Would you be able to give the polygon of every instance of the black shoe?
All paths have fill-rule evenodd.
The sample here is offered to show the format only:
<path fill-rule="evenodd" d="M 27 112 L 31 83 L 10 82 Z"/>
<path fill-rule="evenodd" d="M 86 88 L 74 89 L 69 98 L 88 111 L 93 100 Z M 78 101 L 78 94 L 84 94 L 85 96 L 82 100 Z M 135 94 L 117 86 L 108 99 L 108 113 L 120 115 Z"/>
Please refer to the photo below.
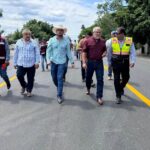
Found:
<path fill-rule="evenodd" d="M 23 95 L 24 95 L 26 89 L 24 88 L 22 88 L 20 93 Z"/>
<path fill-rule="evenodd" d="M 60 97 L 57 97 L 57 100 L 60 105 L 63 101 L 64 100 Z"/>
<path fill-rule="evenodd" d="M 11 84 L 9 82 L 7 85 L 7 86 L 8 91 L 11 87 Z"/>
<path fill-rule="evenodd" d="M 122 101 L 120 97 L 117 97 L 116 100 L 116 104 L 121 104 Z"/>
<path fill-rule="evenodd" d="M 96 86 L 94 82 L 93 84 L 92 82 L 91 87 L 95 88 L 95 86 Z"/>
<path fill-rule="evenodd" d="M 86 95 L 90 95 L 90 91 L 91 90 L 87 89 Z"/>
<path fill-rule="evenodd" d="M 121 93 L 122 97 L 124 94 L 124 90 L 122 90 Z"/>

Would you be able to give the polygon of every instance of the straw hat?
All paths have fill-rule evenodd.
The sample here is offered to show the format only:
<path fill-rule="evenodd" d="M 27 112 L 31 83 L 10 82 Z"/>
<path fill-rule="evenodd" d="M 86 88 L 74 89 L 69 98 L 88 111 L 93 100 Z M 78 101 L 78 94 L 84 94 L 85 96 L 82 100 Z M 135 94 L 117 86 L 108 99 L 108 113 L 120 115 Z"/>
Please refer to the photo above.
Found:
<path fill-rule="evenodd" d="M 55 32 L 59 29 L 64 30 L 64 35 L 67 31 L 67 28 L 62 25 L 57 25 L 59 26 L 54 26 L 52 30 L 55 35 L 57 33 Z"/>

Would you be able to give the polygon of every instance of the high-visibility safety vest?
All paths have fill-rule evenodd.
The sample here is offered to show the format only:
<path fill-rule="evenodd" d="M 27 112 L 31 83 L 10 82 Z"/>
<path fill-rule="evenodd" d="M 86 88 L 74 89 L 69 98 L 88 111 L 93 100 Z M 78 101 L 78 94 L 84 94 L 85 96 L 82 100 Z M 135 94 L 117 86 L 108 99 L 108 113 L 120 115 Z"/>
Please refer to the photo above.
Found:
<path fill-rule="evenodd" d="M 112 39 L 112 53 L 116 55 L 129 55 L 130 53 L 130 49 L 133 42 L 132 38 L 130 37 L 125 37 L 125 40 L 123 45 L 122 48 L 120 47 L 118 39 L 115 37 L 113 38 Z"/>

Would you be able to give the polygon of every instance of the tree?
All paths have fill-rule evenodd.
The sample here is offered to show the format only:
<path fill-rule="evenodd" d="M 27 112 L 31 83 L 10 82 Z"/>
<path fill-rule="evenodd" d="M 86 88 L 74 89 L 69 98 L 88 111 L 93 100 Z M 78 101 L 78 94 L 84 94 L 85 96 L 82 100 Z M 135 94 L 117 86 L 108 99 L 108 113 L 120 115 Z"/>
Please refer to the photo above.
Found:
<path fill-rule="evenodd" d="M 100 26 L 102 29 L 102 34 L 106 39 L 110 38 L 110 35 L 111 31 L 116 30 L 117 26 L 117 24 L 112 16 L 113 15 L 111 15 L 107 13 L 101 18 L 100 18 L 96 21 L 96 25 Z"/>
<path fill-rule="evenodd" d="M 97 26 L 95 24 L 89 27 L 85 28 L 82 29 L 80 34 L 79 35 L 79 39 L 81 39 L 83 35 L 86 35 L 90 32 L 92 32 L 93 27 Z"/>
<path fill-rule="evenodd" d="M 82 24 L 81 29 L 84 30 L 85 28 L 84 24 L 83 26 Z"/>
<path fill-rule="evenodd" d="M 126 29 L 128 35 L 133 36 L 135 42 L 144 45 L 142 44 L 148 43 L 149 47 L 149 52 L 147 53 L 150 53 L 150 34 L 147 33 L 150 33 L 150 4 L 149 0 L 138 0 L 136 1 L 132 0 L 128 0 L 128 5 L 122 11 L 120 10 L 116 11 L 113 15 L 114 16 L 116 21 L 119 26 L 124 26 Z"/>
<path fill-rule="evenodd" d="M 7 37 L 9 44 L 17 43 L 15 42 L 22 37 L 22 34 L 20 30 L 19 32 L 18 28 L 13 34 L 9 34 Z"/>
<path fill-rule="evenodd" d="M 31 30 L 34 37 L 39 39 L 40 40 L 44 39 L 47 40 L 52 36 L 54 36 L 54 33 L 52 31 L 53 25 L 50 25 L 46 22 L 38 21 L 34 19 L 35 20 L 31 20 L 24 25 L 23 28 L 27 28 Z"/>
<path fill-rule="evenodd" d="M 34 19 L 35 20 L 31 20 L 26 23 L 20 31 L 17 29 L 13 34 L 9 34 L 8 37 L 9 44 L 10 42 L 11 44 L 16 42 L 16 41 L 22 37 L 22 31 L 25 27 L 26 28 L 30 29 L 32 33 L 32 37 L 37 38 L 40 40 L 44 39 L 47 40 L 51 37 L 55 35 L 54 34 L 52 31 L 53 25 L 50 25 L 46 22 L 38 21 Z"/>
<path fill-rule="evenodd" d="M 80 38 L 82 34 L 84 34 L 92 28 L 90 27 L 99 26 L 102 28 L 102 34 L 106 39 L 110 38 L 110 35 L 111 31 L 116 30 L 116 29 L 118 26 L 117 22 L 115 20 L 114 16 L 112 16 L 112 13 L 116 11 L 117 10 L 121 10 L 123 7 L 123 2 L 125 1 L 121 0 L 106 0 L 105 3 L 101 4 L 98 4 L 97 9 L 98 9 L 97 14 L 98 14 L 98 18 L 92 26 L 84 29 L 84 30 L 81 31 L 80 36 Z"/>

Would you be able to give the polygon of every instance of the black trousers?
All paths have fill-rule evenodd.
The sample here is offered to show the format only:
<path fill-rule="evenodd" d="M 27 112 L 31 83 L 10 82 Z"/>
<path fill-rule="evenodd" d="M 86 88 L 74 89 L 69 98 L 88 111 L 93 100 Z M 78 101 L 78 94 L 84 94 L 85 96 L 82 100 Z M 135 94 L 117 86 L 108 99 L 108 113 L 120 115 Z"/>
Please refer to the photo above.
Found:
<path fill-rule="evenodd" d="M 114 84 L 116 93 L 116 97 L 117 97 L 121 98 L 121 94 L 123 91 L 125 87 L 129 80 L 130 76 L 129 70 L 130 72 L 129 65 L 129 59 L 125 59 L 121 60 L 112 59 L 112 64 L 114 76 Z M 120 80 L 120 75 L 122 78 L 122 80 Z"/>
<path fill-rule="evenodd" d="M 81 70 L 82 80 L 85 80 L 86 78 L 86 72 L 84 68 L 83 67 L 83 61 L 81 61 Z"/>
<path fill-rule="evenodd" d="M 17 69 L 17 77 L 22 87 L 22 88 L 26 88 L 27 92 L 32 92 L 33 87 L 34 83 L 35 71 L 35 66 L 29 68 L 25 68 L 21 66 L 18 66 Z M 26 82 L 24 77 L 27 73 L 27 82 Z"/>

